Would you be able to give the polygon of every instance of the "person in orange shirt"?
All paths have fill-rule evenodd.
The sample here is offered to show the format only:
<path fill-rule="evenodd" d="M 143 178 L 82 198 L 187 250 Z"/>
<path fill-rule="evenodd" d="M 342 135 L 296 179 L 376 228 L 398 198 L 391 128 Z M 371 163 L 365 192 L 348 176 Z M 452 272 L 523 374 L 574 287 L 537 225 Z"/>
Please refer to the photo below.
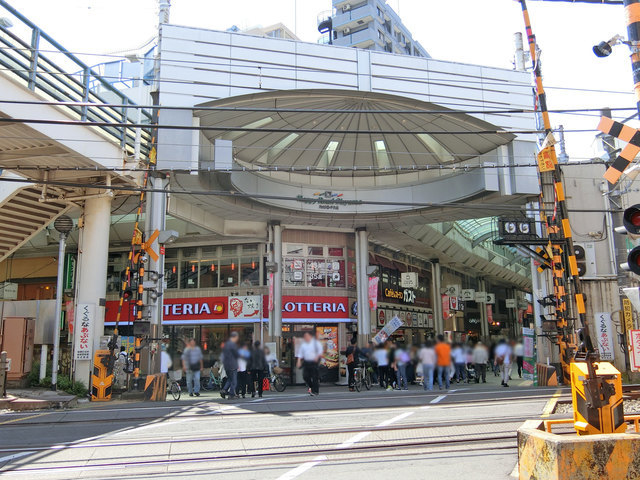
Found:
<path fill-rule="evenodd" d="M 451 363 L 451 348 L 449 344 L 444 341 L 444 335 L 438 335 L 435 349 L 437 360 L 437 376 L 439 389 L 442 389 L 443 385 L 443 375 L 445 381 L 446 389 L 448 390 L 450 386 L 450 377 L 449 370 Z"/>

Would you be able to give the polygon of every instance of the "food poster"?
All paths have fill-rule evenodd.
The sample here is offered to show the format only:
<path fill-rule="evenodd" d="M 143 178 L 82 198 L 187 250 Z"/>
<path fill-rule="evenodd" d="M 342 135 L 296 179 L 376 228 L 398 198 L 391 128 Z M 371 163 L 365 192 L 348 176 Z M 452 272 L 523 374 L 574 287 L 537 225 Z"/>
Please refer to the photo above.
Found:
<path fill-rule="evenodd" d="M 338 326 L 316 326 L 317 339 L 323 344 L 323 356 L 320 362 L 330 369 L 338 367 L 339 354 L 338 339 Z"/>

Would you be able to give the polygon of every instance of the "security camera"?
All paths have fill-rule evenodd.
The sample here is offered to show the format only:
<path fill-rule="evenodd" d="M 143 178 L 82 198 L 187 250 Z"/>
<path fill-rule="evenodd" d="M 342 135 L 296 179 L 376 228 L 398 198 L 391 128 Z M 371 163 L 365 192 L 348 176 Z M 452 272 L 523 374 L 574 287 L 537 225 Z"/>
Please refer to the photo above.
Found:
<path fill-rule="evenodd" d="M 597 45 L 593 46 L 593 51 L 596 56 L 602 58 L 609 56 L 612 52 L 612 48 L 616 45 L 623 42 L 623 37 L 620 35 L 616 35 L 607 41 L 600 41 Z"/>

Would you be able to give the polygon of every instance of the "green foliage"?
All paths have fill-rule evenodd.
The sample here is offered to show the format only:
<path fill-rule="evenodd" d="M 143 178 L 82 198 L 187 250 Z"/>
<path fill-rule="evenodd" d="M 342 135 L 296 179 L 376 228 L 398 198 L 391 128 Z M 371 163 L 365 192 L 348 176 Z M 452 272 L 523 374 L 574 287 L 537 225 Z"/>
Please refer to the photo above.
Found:
<path fill-rule="evenodd" d="M 73 382 L 67 377 L 63 375 L 58 375 L 57 380 L 57 389 L 76 396 L 83 397 L 88 394 L 88 390 L 82 382 Z M 47 364 L 47 376 L 40 382 L 39 376 L 40 366 L 39 362 L 34 362 L 28 377 L 29 381 L 31 387 L 35 387 L 50 388 L 52 384 L 51 381 L 51 364 Z"/>

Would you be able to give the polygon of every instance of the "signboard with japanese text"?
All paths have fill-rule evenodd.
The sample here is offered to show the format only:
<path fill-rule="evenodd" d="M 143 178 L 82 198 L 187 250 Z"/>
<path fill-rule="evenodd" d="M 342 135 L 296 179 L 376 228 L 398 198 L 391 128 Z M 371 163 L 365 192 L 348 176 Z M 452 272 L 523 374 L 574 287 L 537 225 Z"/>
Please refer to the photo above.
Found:
<path fill-rule="evenodd" d="M 64 269 L 63 284 L 63 288 L 65 292 L 71 291 L 75 288 L 75 283 L 77 263 L 77 258 L 76 254 L 66 253 L 64 260 Z"/>
<path fill-rule="evenodd" d="M 623 298 L 622 302 L 623 306 L 623 313 L 622 317 L 623 323 L 623 327 L 625 332 L 633 329 L 633 317 L 631 301 L 627 298 Z"/>
<path fill-rule="evenodd" d="M 517 303 L 516 299 L 505 299 L 505 304 L 506 308 L 514 309 L 517 307 Z"/>
<path fill-rule="evenodd" d="M 461 300 L 464 301 L 474 301 L 475 299 L 475 290 L 473 289 L 461 289 Z"/>
<path fill-rule="evenodd" d="M 546 147 L 539 152 L 537 156 L 539 171 L 544 172 L 553 171 L 555 168 L 555 163 L 553 158 L 554 156 L 554 149 L 551 147 Z"/>
<path fill-rule="evenodd" d="M 640 371 L 640 330 L 629 330 L 628 334 L 629 336 L 629 352 L 630 366 L 632 371 Z"/>
<path fill-rule="evenodd" d="M 368 285 L 368 293 L 369 309 L 377 309 L 378 291 L 378 287 L 379 277 L 370 277 Z"/>
<path fill-rule="evenodd" d="M 596 340 L 601 360 L 608 361 L 614 361 L 614 348 L 613 344 L 614 340 L 614 333 L 612 329 L 612 323 L 610 314 L 607 312 L 599 312 L 595 314 Z"/>
<path fill-rule="evenodd" d="M 536 360 L 535 345 L 535 330 L 533 329 L 524 327 L 522 330 L 524 351 L 523 366 L 523 378 L 527 380 L 533 380 Z"/>
<path fill-rule="evenodd" d="M 388 321 L 384 327 L 375 337 L 373 341 L 378 345 L 383 343 L 399 328 L 403 325 L 403 321 L 397 316 L 395 316 Z"/>
<path fill-rule="evenodd" d="M 76 327 L 74 351 L 74 360 L 91 360 L 93 342 L 92 337 L 92 331 L 95 314 L 95 304 L 78 304 L 76 312 Z"/>

